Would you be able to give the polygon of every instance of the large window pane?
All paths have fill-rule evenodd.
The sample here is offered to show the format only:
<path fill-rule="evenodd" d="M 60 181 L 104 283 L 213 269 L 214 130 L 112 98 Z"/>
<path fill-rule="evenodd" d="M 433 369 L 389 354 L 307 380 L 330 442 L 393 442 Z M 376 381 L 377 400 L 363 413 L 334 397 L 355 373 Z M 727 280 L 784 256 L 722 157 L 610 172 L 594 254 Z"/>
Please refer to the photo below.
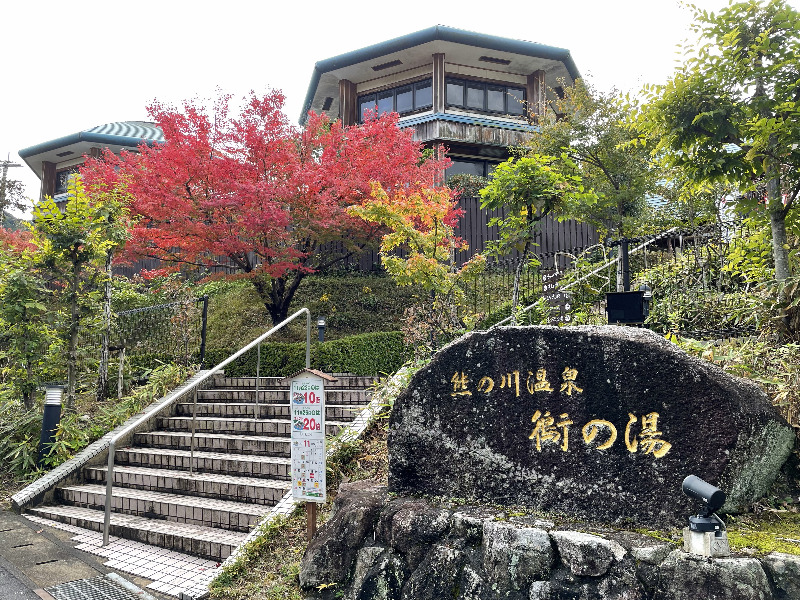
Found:
<path fill-rule="evenodd" d="M 467 98 L 466 103 L 467 107 L 480 110 L 484 110 L 484 103 L 485 89 L 483 85 L 469 84 L 467 86 Z"/>
<path fill-rule="evenodd" d="M 462 82 L 452 81 L 448 81 L 446 84 L 446 103 L 449 105 L 460 106 L 464 107 L 464 86 Z"/>
<path fill-rule="evenodd" d="M 457 174 L 467 174 L 480 176 L 484 176 L 485 172 L 485 161 L 451 158 L 451 166 L 446 171 L 446 177 L 448 178 Z"/>
<path fill-rule="evenodd" d="M 418 109 L 432 106 L 432 85 L 430 81 L 417 82 L 414 87 L 415 89 L 414 108 Z"/>
<path fill-rule="evenodd" d="M 524 106 L 523 102 L 524 98 L 524 92 L 522 89 L 512 88 L 507 88 L 507 113 L 513 115 L 522 115 L 524 110 Z"/>
<path fill-rule="evenodd" d="M 359 113 L 361 121 L 363 122 L 370 111 L 375 112 L 376 98 L 374 94 L 371 95 L 365 96 L 359 98 Z"/>
<path fill-rule="evenodd" d="M 400 114 L 413 110 L 413 89 L 410 85 L 406 87 L 398 88 L 396 92 L 396 111 Z"/>
<path fill-rule="evenodd" d="M 501 87 L 487 87 L 487 110 L 495 112 L 505 112 L 505 90 Z"/>
<path fill-rule="evenodd" d="M 388 112 L 392 112 L 394 109 L 393 92 L 391 90 L 387 91 L 378 93 L 377 98 L 377 104 L 378 116 Z"/>

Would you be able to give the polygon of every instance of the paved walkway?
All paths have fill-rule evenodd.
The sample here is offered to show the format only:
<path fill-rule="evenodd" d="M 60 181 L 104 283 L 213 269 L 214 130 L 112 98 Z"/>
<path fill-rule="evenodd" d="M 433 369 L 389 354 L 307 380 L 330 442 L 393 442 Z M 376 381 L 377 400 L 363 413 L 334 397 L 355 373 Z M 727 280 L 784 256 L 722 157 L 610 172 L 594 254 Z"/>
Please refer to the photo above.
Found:
<path fill-rule="evenodd" d="M 12 564 L 0 556 L 0 590 L 2 590 L 3 597 L 12 600 L 41 600 L 41 597 L 32 591 L 34 584 L 20 571 Z"/>
<path fill-rule="evenodd" d="M 72 534 L 40 525 L 9 511 L 0 511 L 0 587 L 3 599 L 8 598 L 15 600 L 36 600 L 53 598 L 44 590 L 64 583 L 104 576 L 111 571 L 96 557 L 73 548 L 70 539 Z M 150 583 L 147 579 L 127 576 L 138 587 L 144 587 Z"/>

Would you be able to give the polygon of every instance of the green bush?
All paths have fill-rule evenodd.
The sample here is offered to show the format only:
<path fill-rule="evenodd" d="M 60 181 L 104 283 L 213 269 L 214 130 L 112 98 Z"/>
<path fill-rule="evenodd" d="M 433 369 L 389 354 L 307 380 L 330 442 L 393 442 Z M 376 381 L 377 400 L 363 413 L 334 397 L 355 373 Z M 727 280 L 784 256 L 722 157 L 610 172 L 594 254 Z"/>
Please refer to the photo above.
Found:
<path fill-rule="evenodd" d="M 404 344 L 402 332 L 374 332 L 321 343 L 313 343 L 311 350 L 311 367 L 328 372 L 346 372 L 362 375 L 372 375 L 395 372 L 411 357 Z M 260 375 L 265 376 L 287 376 L 305 367 L 305 343 L 279 342 L 264 342 L 261 347 L 261 360 Z M 257 352 L 254 348 L 249 352 L 224 368 L 226 375 L 233 377 L 244 376 L 256 376 Z M 223 349 L 209 349 L 206 354 L 205 367 L 211 367 L 219 363 L 230 355 L 230 351 Z"/>
<path fill-rule="evenodd" d="M 543 299 L 525 296 L 520 300 L 520 308 L 524 308 L 533 302 L 537 303 L 535 307 L 520 316 L 520 325 L 536 325 L 547 324 L 547 320 L 549 311 L 549 307 Z M 490 328 L 505 319 L 511 316 L 511 302 L 507 301 L 487 315 L 477 324 L 476 329 L 485 330 Z M 504 325 L 511 325 L 509 322 Z"/>
<path fill-rule="evenodd" d="M 190 375 L 190 371 L 184 367 L 173 365 L 163 365 L 151 372 L 148 383 L 136 389 L 124 398 L 101 403 L 90 401 L 87 406 L 84 398 L 79 398 L 79 408 L 77 412 L 64 410 L 56 434 L 55 440 L 48 454 L 43 460 L 43 469 L 48 470 L 57 466 L 70 458 L 85 447 L 145 408 L 151 403 L 182 382 Z M 0 386 L 0 458 L 7 473 L 26 479 L 39 474 L 37 467 L 38 446 L 43 414 L 41 394 L 34 409 L 28 410 L 14 398 L 12 390 L 7 386 Z"/>

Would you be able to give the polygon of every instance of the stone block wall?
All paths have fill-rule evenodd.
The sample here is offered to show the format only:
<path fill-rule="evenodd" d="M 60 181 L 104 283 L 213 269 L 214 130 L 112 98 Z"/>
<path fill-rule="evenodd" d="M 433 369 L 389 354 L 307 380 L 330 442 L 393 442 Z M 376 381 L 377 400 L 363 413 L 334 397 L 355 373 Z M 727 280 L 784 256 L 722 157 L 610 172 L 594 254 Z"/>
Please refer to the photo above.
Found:
<path fill-rule="evenodd" d="M 386 488 L 363 483 L 343 485 L 332 516 L 310 545 L 301 565 L 300 581 L 308 600 L 344 599 L 349 600 L 544 600 L 548 599 L 613 600 L 775 600 L 800 599 L 800 557 L 774 553 L 761 558 L 747 557 L 711 559 L 687 554 L 673 545 L 637 533 L 557 526 L 552 522 L 527 516 L 515 516 L 507 510 L 484 507 L 443 508 L 421 499 L 387 495 Z"/>

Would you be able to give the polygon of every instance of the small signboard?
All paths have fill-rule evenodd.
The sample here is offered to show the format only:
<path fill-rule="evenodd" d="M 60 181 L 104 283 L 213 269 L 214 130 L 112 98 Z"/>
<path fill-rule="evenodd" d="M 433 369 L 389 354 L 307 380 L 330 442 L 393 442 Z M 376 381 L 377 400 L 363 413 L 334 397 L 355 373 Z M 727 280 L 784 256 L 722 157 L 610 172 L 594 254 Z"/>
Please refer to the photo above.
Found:
<path fill-rule="evenodd" d="M 324 383 L 325 379 L 334 380 L 327 375 L 307 369 L 290 378 L 291 457 L 292 489 L 294 499 L 322 503 L 326 502 L 325 398 Z"/>
<path fill-rule="evenodd" d="M 548 324 L 553 325 L 571 322 L 571 316 L 570 312 L 571 308 L 570 296 L 561 290 L 559 285 L 562 272 L 556 269 L 551 269 L 541 271 L 543 286 L 543 297 L 551 308 L 551 312 L 548 316 Z"/>

